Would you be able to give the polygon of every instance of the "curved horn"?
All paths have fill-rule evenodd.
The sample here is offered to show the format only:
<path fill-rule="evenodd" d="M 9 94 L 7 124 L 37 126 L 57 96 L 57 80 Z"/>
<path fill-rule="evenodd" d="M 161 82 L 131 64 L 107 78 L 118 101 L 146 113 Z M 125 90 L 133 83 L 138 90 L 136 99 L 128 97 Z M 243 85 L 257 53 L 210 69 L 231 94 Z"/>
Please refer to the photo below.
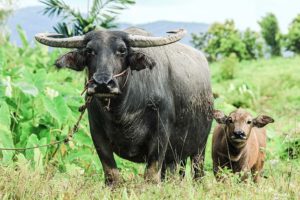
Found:
<path fill-rule="evenodd" d="M 182 29 L 178 29 L 178 30 L 166 32 L 169 33 L 171 33 L 170 34 L 164 37 L 153 37 L 138 35 L 132 35 L 130 33 L 128 37 L 130 45 L 133 47 L 150 47 L 161 46 L 173 43 L 178 41 L 184 37 L 186 33 L 186 30 Z"/>
<path fill-rule="evenodd" d="M 40 33 L 35 35 L 35 39 L 39 42 L 45 45 L 53 47 L 72 48 L 81 48 L 85 46 L 83 40 L 84 42 L 84 36 L 76 36 L 67 38 L 63 38 L 63 35 L 59 34 L 44 33 Z"/>

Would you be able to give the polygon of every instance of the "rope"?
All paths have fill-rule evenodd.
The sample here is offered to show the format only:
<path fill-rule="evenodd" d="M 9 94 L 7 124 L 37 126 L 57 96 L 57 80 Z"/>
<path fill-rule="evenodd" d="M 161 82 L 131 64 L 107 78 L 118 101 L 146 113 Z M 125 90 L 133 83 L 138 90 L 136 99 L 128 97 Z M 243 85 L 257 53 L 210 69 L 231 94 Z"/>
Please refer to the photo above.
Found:
<path fill-rule="evenodd" d="M 44 145 L 40 145 L 32 147 L 22 148 L 0 148 L 0 151 L 21 151 L 34 149 L 39 148 L 47 147 L 62 144 L 60 143 L 65 143 L 65 144 L 69 142 L 75 133 L 78 132 L 79 128 L 79 124 L 82 119 L 85 112 L 89 103 L 91 102 L 92 98 L 90 95 L 89 97 L 87 97 L 85 104 L 79 108 L 79 112 L 81 112 L 81 113 L 77 121 L 68 134 L 64 139 L 50 143 Z"/>

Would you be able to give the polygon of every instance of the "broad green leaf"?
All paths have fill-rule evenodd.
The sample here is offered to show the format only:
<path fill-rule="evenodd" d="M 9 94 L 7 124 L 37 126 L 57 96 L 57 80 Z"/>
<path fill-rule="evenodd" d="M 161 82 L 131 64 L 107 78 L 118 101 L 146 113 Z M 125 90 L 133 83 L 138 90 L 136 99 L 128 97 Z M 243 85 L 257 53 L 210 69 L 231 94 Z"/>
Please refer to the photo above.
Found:
<path fill-rule="evenodd" d="M 42 153 L 43 157 L 45 157 L 48 149 L 48 147 L 43 147 L 39 148 L 41 153 Z M 41 138 L 39 141 L 39 145 L 46 145 L 48 143 L 47 138 Z"/>
<path fill-rule="evenodd" d="M 11 118 L 8 105 L 7 104 L 5 101 L 0 101 L 0 124 L 1 124 L 5 127 L 6 127 L 7 130 L 10 130 L 11 120 Z"/>
<path fill-rule="evenodd" d="M 80 131 L 74 135 L 74 140 L 76 143 L 77 144 L 81 146 L 84 145 L 91 147 L 93 147 L 92 139 L 88 136 L 90 135 L 88 135 L 82 131 Z"/>
<path fill-rule="evenodd" d="M 60 127 L 62 123 L 62 118 L 61 120 L 60 115 L 57 111 L 54 101 L 49 98 L 45 96 L 44 95 L 43 100 L 44 106 L 46 110 L 51 116 L 51 117 L 55 119 L 59 125 Z"/>
<path fill-rule="evenodd" d="M 0 123 L 0 147 L 3 148 L 14 148 L 14 146 L 11 132 L 10 131 L 6 126 L 2 126 Z M 2 152 L 3 158 L 2 162 L 6 164 L 12 162 L 12 158 L 14 154 L 14 151 L 8 150 L 3 150 Z"/>
<path fill-rule="evenodd" d="M 39 141 L 37 135 L 33 134 L 31 134 L 28 139 L 27 143 L 26 148 L 38 146 L 39 145 Z M 33 159 L 34 157 L 34 150 L 26 150 L 26 158 L 29 159 Z"/>
<path fill-rule="evenodd" d="M 18 82 L 20 83 L 15 83 L 14 86 L 18 88 L 25 94 L 26 94 L 36 97 L 38 94 L 38 89 L 33 85 L 26 82 Z"/>
<path fill-rule="evenodd" d="M 68 119 L 69 111 L 69 109 L 63 97 L 59 96 L 57 96 L 54 100 L 56 109 L 58 114 L 61 121 L 61 123 L 65 123 Z"/>
<path fill-rule="evenodd" d="M 36 148 L 35 150 L 34 148 L 34 169 L 41 173 L 45 172 L 44 171 L 43 162 L 43 156 L 40 150 L 41 149 Z"/>

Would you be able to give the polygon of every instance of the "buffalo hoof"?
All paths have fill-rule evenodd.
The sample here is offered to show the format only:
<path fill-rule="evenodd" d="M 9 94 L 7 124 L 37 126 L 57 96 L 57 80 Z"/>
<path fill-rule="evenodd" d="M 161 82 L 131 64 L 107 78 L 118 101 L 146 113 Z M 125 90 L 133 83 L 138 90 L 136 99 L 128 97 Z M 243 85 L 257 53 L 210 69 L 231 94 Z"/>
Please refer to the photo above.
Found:
<path fill-rule="evenodd" d="M 151 165 L 152 166 L 147 167 L 144 175 L 144 179 L 148 182 L 152 183 L 157 184 L 161 182 L 161 169 L 160 171 L 157 167 L 157 164 L 155 163 Z"/>
<path fill-rule="evenodd" d="M 111 169 L 107 171 L 105 175 L 105 183 L 107 186 L 116 187 L 122 184 L 123 182 L 123 181 L 118 170 L 116 169 Z"/>

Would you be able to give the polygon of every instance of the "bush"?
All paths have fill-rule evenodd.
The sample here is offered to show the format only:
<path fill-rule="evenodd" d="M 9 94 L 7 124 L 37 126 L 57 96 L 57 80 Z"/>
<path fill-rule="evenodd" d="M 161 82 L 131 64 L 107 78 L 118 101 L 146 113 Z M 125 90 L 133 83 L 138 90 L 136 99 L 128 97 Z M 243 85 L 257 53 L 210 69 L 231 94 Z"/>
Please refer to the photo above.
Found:
<path fill-rule="evenodd" d="M 238 62 L 237 58 L 235 54 L 232 54 L 228 57 L 224 58 L 221 62 L 220 70 L 220 74 L 221 78 L 226 80 L 231 79 L 235 78 L 234 77 L 235 72 L 237 67 L 237 62 Z"/>
<path fill-rule="evenodd" d="M 288 33 L 285 37 L 285 45 L 287 49 L 288 50 L 298 54 L 300 54 L 300 13 L 292 22 L 289 27 L 289 29 Z"/>
<path fill-rule="evenodd" d="M 281 56 L 281 50 L 280 37 L 281 37 L 279 28 L 278 21 L 275 15 L 271 13 L 270 13 L 263 17 L 261 21 L 258 22 L 261 28 L 261 33 L 266 43 L 270 49 L 270 54 L 273 56 Z"/>
<path fill-rule="evenodd" d="M 210 61 L 215 61 L 222 58 L 229 56 L 234 53 L 239 60 L 252 59 L 256 59 L 262 55 L 261 51 L 262 47 L 261 43 L 258 42 L 259 37 L 258 33 L 255 32 L 248 29 L 243 33 L 237 30 L 235 26 L 234 21 L 230 20 L 226 20 L 224 24 L 220 23 L 214 23 L 209 29 L 206 33 L 192 34 L 192 42 L 195 47 L 204 51 Z"/>
<path fill-rule="evenodd" d="M 296 133 L 291 136 L 289 134 L 284 140 L 282 145 L 283 149 L 281 152 L 280 157 L 283 159 L 296 159 L 300 158 L 300 134 L 298 133 Z"/>

